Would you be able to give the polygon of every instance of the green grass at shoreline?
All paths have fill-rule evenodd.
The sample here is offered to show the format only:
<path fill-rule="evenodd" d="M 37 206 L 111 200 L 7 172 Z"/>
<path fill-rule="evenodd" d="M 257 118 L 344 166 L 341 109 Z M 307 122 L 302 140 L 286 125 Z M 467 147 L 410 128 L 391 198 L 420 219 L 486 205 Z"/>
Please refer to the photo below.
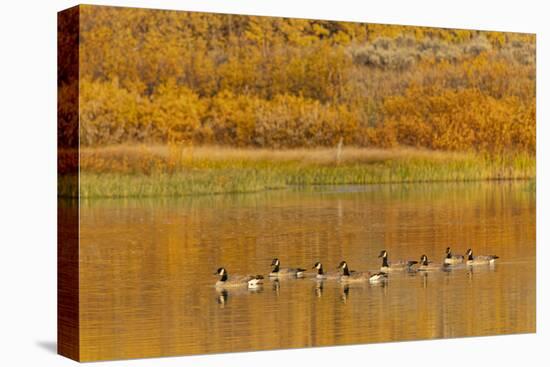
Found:
<path fill-rule="evenodd" d="M 254 153 L 241 154 L 229 153 L 218 156 L 198 153 L 192 158 L 180 162 L 169 172 L 164 169 L 149 169 L 145 172 L 133 169 L 116 172 L 112 168 L 100 170 L 89 164 L 80 171 L 80 197 L 90 198 L 108 197 L 155 197 L 255 192 L 299 186 L 326 185 L 432 182 L 452 181 L 456 182 L 490 180 L 528 180 L 536 177 L 535 157 L 520 155 L 502 157 L 434 152 L 416 151 L 397 152 L 356 152 L 337 162 L 332 157 L 319 158 L 320 152 L 301 151 L 281 156 L 266 155 L 261 159 Z M 74 179 L 59 177 L 59 196 L 75 196 Z"/>

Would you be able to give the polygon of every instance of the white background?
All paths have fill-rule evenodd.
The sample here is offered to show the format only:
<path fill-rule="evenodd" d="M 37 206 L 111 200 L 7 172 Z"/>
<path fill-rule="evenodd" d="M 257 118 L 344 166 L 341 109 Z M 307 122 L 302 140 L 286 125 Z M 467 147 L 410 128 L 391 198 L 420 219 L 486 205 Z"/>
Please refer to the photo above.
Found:
<path fill-rule="evenodd" d="M 3 1 L 0 17 L 0 247 L 0 366 L 67 366 L 77 364 L 55 354 L 56 326 L 56 11 L 78 4 L 73 1 L 21 1 Z M 549 350 L 549 297 L 548 286 L 549 266 L 548 217 L 548 173 L 542 166 L 548 157 L 549 75 L 549 20 L 544 1 L 474 1 L 468 0 L 438 1 L 404 0 L 400 1 L 318 0 L 194 1 L 188 0 L 156 1 L 95 1 L 100 4 L 325 19 L 496 30 L 537 33 L 537 141 L 538 145 L 537 196 L 537 273 L 537 334 L 338 347 L 137 360 L 113 362 L 101 362 L 100 366 L 247 366 L 314 365 L 319 366 L 383 364 L 387 366 L 402 364 L 437 366 L 443 363 L 449 366 L 478 365 L 488 363 L 505 366 L 522 365 L 538 357 L 547 363 Z"/>

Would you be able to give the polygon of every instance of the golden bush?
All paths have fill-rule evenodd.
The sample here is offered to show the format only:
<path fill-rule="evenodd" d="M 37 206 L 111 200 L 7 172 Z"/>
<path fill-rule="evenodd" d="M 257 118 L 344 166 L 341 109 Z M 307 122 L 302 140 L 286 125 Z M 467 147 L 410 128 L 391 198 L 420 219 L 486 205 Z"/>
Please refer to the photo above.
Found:
<path fill-rule="evenodd" d="M 535 153 L 535 39 L 533 35 L 290 19 L 84 6 L 81 15 L 81 127 L 80 144 L 90 146 L 142 142 L 181 145 L 208 144 L 278 148 L 334 146 L 342 139 L 348 145 L 379 147 L 411 146 L 445 150 L 514 151 Z M 75 120 L 70 111 L 63 108 L 63 101 L 75 98 L 66 86 L 60 85 L 60 124 Z M 67 135 L 71 133 L 71 126 L 66 126 Z"/>

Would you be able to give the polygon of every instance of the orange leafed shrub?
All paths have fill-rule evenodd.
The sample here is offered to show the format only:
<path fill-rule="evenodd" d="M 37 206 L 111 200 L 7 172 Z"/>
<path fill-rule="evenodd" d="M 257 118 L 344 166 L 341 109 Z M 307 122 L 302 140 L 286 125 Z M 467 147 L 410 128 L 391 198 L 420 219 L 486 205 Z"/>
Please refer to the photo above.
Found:
<path fill-rule="evenodd" d="M 150 109 L 150 100 L 135 91 L 130 91 L 120 86 L 117 79 L 107 82 L 95 82 L 85 79 L 80 83 L 80 121 L 81 127 L 80 144 L 87 145 L 112 144 L 121 141 L 141 140 L 151 133 L 148 122 L 147 114 Z"/>
<path fill-rule="evenodd" d="M 199 130 L 201 126 L 201 119 L 205 113 L 206 107 L 205 102 L 199 99 L 198 95 L 188 88 L 184 86 L 178 86 L 172 78 L 170 81 L 159 86 L 151 97 L 148 114 L 151 125 L 158 129 L 161 138 L 170 142 L 185 142 L 192 141 Z"/>
<path fill-rule="evenodd" d="M 531 153 L 535 153 L 535 104 L 523 104 L 518 97 L 495 98 L 482 93 L 477 89 L 466 89 L 458 91 L 444 90 L 433 95 L 429 89 L 411 88 L 405 95 L 386 98 L 384 105 L 384 123 L 395 131 L 397 140 L 400 144 L 444 150 L 473 150 L 495 152 L 510 150 L 524 151 Z"/>
<path fill-rule="evenodd" d="M 334 146 L 342 139 L 347 146 L 380 147 L 410 146 L 453 151 L 474 150 L 488 152 L 517 151 L 535 153 L 535 36 L 521 34 L 274 18 L 100 7 L 94 8 L 84 6 L 81 14 L 80 65 L 80 101 L 81 145 L 88 146 L 134 143 L 201 145 L 206 144 L 277 148 Z M 60 124 L 75 120 L 70 111 L 60 107 Z M 64 85 L 60 85 L 60 102 L 75 98 Z"/>

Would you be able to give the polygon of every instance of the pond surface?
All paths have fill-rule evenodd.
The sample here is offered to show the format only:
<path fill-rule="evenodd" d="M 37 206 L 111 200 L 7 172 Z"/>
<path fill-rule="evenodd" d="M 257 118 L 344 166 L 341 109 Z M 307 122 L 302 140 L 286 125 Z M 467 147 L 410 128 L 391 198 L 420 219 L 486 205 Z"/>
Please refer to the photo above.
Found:
<path fill-rule="evenodd" d="M 535 332 L 535 193 L 528 191 L 525 182 L 422 184 L 322 187 L 250 194 L 156 199 L 81 200 L 81 260 L 81 335 L 82 359 L 110 359 L 331 345 L 531 332 Z M 423 274 L 391 273 L 386 285 L 352 284 L 348 288 L 335 281 L 318 282 L 310 278 L 268 281 L 257 291 L 237 290 L 216 291 L 214 271 L 221 266 L 226 267 L 230 275 L 268 274 L 272 258 L 279 257 L 283 266 L 298 266 L 310 269 L 315 261 L 321 261 L 327 270 L 334 271 L 341 259 L 357 270 L 376 270 L 381 266 L 377 256 L 382 248 L 388 251 L 390 260 L 417 259 L 424 253 L 433 261 L 442 261 L 446 246 L 461 254 L 471 247 L 475 254 L 497 254 L 500 258 L 494 267 L 484 266 Z"/>

